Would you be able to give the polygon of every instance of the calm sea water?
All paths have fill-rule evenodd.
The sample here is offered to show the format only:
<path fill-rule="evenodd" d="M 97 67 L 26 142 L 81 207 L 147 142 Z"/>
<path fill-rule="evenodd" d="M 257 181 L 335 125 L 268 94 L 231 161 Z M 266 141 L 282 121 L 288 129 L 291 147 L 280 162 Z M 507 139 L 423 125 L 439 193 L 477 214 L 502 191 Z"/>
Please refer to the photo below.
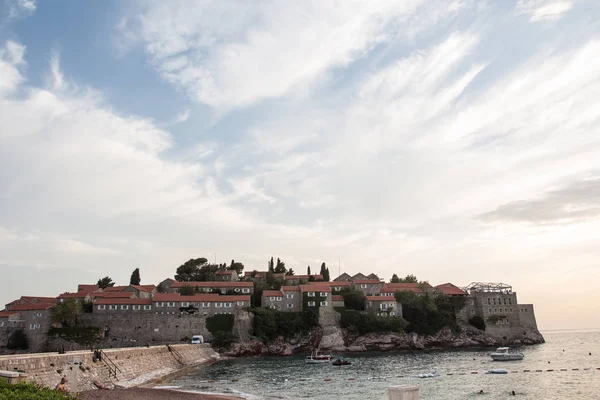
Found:
<path fill-rule="evenodd" d="M 250 399 L 369 399 L 382 400 L 387 399 L 387 387 L 394 385 L 408 384 L 420 387 L 422 399 L 501 399 L 512 398 L 509 393 L 514 390 L 519 399 L 578 399 L 585 400 L 600 399 L 600 331 L 555 331 L 543 333 L 547 343 L 539 345 L 523 347 L 518 349 L 526 355 L 524 361 L 508 362 L 492 362 L 489 354 L 494 348 L 447 351 L 391 352 L 344 354 L 353 364 L 349 366 L 305 365 L 303 357 L 262 357 L 227 360 L 200 369 L 169 383 L 168 387 L 192 391 L 240 394 Z M 484 374 L 492 368 L 507 368 L 511 373 L 504 375 Z M 434 373 L 436 377 L 423 379 L 415 376 L 424 373 Z M 483 389 L 485 394 L 478 394 Z"/>

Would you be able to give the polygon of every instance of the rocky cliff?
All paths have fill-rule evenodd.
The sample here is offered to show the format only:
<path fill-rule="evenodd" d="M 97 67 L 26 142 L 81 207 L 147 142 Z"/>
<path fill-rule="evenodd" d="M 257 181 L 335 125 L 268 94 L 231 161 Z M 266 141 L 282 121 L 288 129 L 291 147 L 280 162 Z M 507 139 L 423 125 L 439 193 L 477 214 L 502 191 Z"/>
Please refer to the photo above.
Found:
<path fill-rule="evenodd" d="M 491 335 L 467 325 L 461 326 L 460 332 L 455 332 L 448 328 L 443 329 L 434 335 L 419 335 L 415 333 L 372 333 L 364 335 L 355 335 L 333 324 L 315 328 L 309 335 L 301 336 L 290 339 L 279 338 L 268 343 L 264 343 L 254 338 L 236 343 L 228 350 L 223 353 L 228 356 L 277 355 L 305 354 L 311 351 L 314 343 L 319 343 L 319 348 L 323 351 L 346 352 L 437 349 L 478 347 L 512 345 L 526 345 L 544 343 L 544 337 L 536 330 L 524 330 L 512 338 L 504 339 Z"/>

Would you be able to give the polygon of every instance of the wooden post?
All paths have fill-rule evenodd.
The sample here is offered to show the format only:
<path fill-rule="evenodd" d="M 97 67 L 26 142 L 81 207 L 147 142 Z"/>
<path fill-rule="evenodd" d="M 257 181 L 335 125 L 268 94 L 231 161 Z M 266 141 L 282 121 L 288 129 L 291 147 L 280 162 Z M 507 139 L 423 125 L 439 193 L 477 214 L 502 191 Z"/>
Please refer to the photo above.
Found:
<path fill-rule="evenodd" d="M 388 392 L 389 400 L 419 400 L 420 396 L 420 389 L 416 386 L 400 385 L 398 386 L 394 386 L 388 387 Z"/>

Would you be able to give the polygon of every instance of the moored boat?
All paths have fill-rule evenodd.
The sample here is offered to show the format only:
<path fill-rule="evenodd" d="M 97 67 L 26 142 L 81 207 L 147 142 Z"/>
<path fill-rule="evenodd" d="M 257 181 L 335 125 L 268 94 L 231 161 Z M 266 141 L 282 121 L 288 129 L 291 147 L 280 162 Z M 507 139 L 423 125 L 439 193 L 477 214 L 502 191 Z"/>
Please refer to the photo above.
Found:
<path fill-rule="evenodd" d="M 495 361 L 512 361 L 523 360 L 524 356 L 522 353 L 510 352 L 509 347 L 499 347 L 495 352 L 490 354 L 491 358 Z"/>
<path fill-rule="evenodd" d="M 320 355 L 318 351 L 313 351 L 310 356 L 307 356 L 305 360 L 306 364 L 317 364 L 328 363 L 330 362 L 332 357 L 331 354 L 321 354 Z"/>
<path fill-rule="evenodd" d="M 351 362 L 347 360 L 343 357 L 341 357 L 332 362 L 332 365 L 336 366 L 347 365 L 351 365 Z"/>

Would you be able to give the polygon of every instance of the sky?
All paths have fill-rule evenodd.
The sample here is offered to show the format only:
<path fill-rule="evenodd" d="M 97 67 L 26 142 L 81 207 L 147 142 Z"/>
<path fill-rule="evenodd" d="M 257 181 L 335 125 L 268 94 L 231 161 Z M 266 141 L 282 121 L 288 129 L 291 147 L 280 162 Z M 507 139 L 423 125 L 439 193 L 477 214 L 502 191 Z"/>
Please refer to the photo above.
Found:
<path fill-rule="evenodd" d="M 540 329 L 600 328 L 599 320 L 591 318 L 600 299 L 600 106 L 600 4 L 594 0 L 512 0 L 234 1 L 83 1 L 0 0 L 0 305 L 24 295 L 55 296 L 108 275 L 119 284 L 128 284 L 132 270 L 140 267 L 142 284 L 158 284 L 189 258 L 243 262 L 247 270 L 265 270 L 270 257 L 280 258 L 299 275 L 326 263 L 333 277 L 342 272 L 376 273 L 383 278 L 412 274 L 431 283 L 501 282 L 512 285 L 521 303 L 533 303 Z"/>

